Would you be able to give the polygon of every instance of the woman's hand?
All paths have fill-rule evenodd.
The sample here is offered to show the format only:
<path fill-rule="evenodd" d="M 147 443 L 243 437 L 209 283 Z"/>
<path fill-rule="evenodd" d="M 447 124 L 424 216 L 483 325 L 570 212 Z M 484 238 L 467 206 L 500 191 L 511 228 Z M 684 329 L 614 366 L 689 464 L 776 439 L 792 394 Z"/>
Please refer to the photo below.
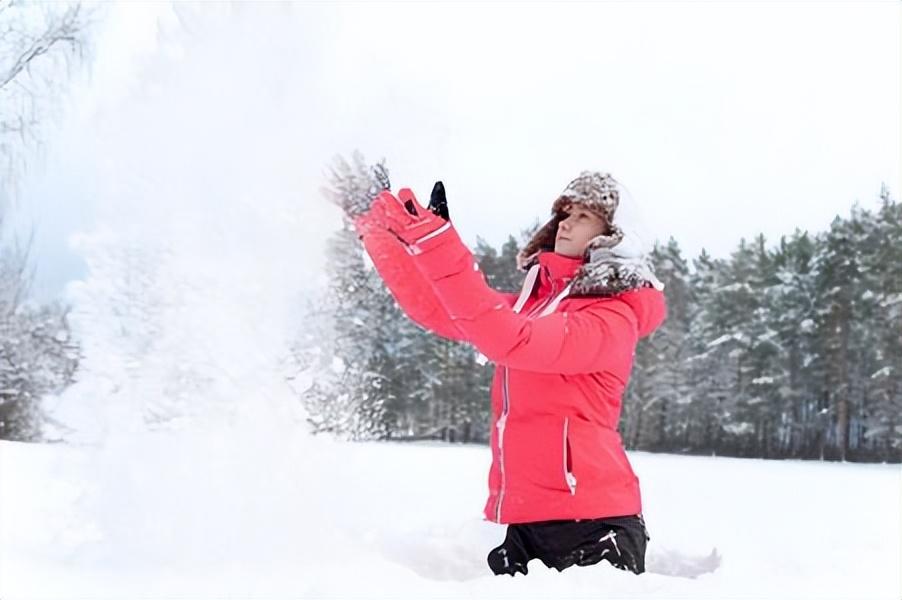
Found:
<path fill-rule="evenodd" d="M 381 193 L 366 210 L 353 216 L 352 220 L 360 238 L 375 229 L 388 230 L 407 246 L 414 244 L 419 237 L 426 236 L 438 229 L 449 220 L 449 215 L 444 187 L 442 181 L 437 181 L 434 185 L 428 207 L 428 212 L 421 207 L 412 191 L 408 188 L 401 189 L 396 197 L 386 190 Z"/>
<path fill-rule="evenodd" d="M 439 233 L 450 226 L 446 220 L 421 206 L 417 201 L 415 196 L 410 188 L 402 188 L 396 197 L 387 191 L 381 192 L 374 201 L 371 210 L 374 220 L 382 222 L 384 226 L 409 247 L 415 247 L 418 243 Z"/>

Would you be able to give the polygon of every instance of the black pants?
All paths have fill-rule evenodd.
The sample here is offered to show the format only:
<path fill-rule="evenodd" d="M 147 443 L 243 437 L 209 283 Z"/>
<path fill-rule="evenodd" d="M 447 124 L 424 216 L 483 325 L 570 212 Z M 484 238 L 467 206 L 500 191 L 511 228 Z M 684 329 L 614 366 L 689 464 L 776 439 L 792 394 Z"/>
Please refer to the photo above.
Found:
<path fill-rule="evenodd" d="M 598 519 L 546 521 L 517 524 L 509 524 L 504 542 L 489 553 L 487 561 L 495 575 L 503 574 L 528 573 L 527 564 L 532 558 L 538 558 L 549 568 L 553 567 L 560 571 L 575 564 L 581 566 L 590 565 L 606 560 L 618 568 L 640 574 L 645 571 L 646 542 L 650 539 L 642 515 L 633 515 L 620 517 L 607 517 Z"/>

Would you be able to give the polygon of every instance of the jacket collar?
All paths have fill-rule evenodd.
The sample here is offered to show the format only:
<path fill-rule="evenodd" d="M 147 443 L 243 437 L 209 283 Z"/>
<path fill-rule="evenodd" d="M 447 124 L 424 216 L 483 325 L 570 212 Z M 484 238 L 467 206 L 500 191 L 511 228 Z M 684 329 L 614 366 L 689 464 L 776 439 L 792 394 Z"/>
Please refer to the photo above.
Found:
<path fill-rule="evenodd" d="M 543 251 L 538 256 L 538 261 L 540 266 L 539 283 L 541 293 L 553 290 L 557 292 L 561 291 L 575 276 L 580 267 L 585 263 L 584 259 L 580 257 L 570 257 L 550 251 Z"/>

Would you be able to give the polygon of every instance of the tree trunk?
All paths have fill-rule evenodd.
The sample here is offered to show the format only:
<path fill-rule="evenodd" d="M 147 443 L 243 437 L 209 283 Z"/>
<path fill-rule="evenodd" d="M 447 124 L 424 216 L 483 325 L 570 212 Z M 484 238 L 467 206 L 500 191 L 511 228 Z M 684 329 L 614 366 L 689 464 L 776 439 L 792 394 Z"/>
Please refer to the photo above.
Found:
<path fill-rule="evenodd" d="M 845 462 L 849 446 L 849 431 L 850 427 L 849 410 L 849 397 L 850 391 L 848 367 L 848 319 L 841 318 L 840 324 L 839 375 L 840 383 L 838 392 L 836 396 L 837 434 L 837 443 L 840 460 Z"/>

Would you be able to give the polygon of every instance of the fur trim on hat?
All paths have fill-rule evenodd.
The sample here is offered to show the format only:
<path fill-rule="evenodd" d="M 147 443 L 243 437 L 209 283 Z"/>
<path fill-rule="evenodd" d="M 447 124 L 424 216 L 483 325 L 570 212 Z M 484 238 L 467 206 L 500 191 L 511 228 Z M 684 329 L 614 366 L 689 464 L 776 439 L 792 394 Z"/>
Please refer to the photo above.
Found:
<path fill-rule="evenodd" d="M 552 204 L 552 218 L 537 231 L 516 257 L 517 267 L 523 271 L 536 263 L 540 251 L 554 251 L 558 225 L 566 216 L 566 209 L 574 204 L 600 215 L 607 223 L 607 231 L 591 239 L 587 245 L 584 265 L 577 271 L 570 289 L 570 296 L 611 296 L 633 289 L 648 287 L 663 289 L 664 285 L 655 277 L 650 260 L 630 238 L 630 232 L 621 227 L 617 219 L 617 212 L 621 199 L 618 182 L 608 173 L 584 171 L 570 183 Z"/>

